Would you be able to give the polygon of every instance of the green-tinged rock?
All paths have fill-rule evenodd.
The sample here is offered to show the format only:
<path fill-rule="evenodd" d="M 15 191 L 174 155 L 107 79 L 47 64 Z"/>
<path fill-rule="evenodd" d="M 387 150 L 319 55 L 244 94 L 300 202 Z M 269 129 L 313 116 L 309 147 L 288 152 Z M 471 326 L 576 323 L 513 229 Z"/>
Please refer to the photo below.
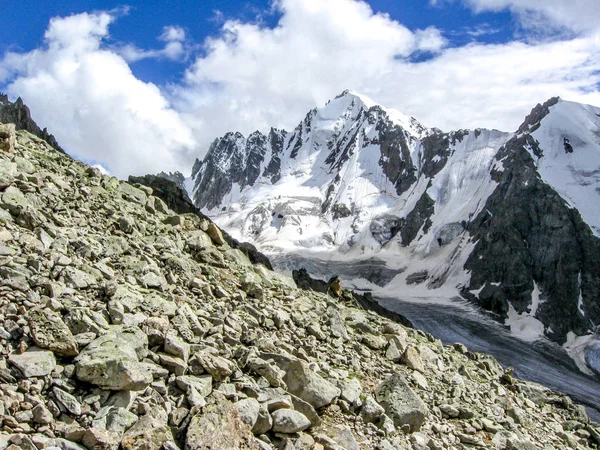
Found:
<path fill-rule="evenodd" d="M 393 420 L 396 427 L 409 426 L 411 432 L 418 431 L 429 414 L 427 407 L 421 399 L 412 389 L 400 374 L 394 374 L 376 388 L 375 396 L 378 403 L 383 406 L 388 416 Z"/>
<path fill-rule="evenodd" d="M 20 370 L 24 377 L 28 378 L 33 377 L 43 377 L 51 373 L 56 366 L 56 360 L 53 352 L 39 349 L 41 348 L 33 347 L 21 354 L 11 354 L 8 358 L 9 362 Z"/>
<path fill-rule="evenodd" d="M 108 390 L 138 390 L 144 388 L 153 381 L 153 367 L 140 361 L 147 353 L 148 340 L 146 335 L 137 327 L 114 327 L 109 332 L 91 342 L 80 354 L 75 360 L 76 374 L 77 378 Z"/>
<path fill-rule="evenodd" d="M 249 427 L 242 421 L 236 408 L 229 402 L 223 399 L 219 399 L 217 403 L 205 407 L 202 413 L 195 415 L 192 419 L 188 428 L 185 443 L 185 450 L 257 450 L 260 448 Z"/>
<path fill-rule="evenodd" d="M 68 356 L 77 356 L 79 352 L 77 343 L 68 327 L 63 321 L 61 315 L 47 308 L 40 310 L 31 310 L 28 314 L 29 325 L 33 339 L 38 346 L 42 348 L 49 349 L 56 353 Z"/>

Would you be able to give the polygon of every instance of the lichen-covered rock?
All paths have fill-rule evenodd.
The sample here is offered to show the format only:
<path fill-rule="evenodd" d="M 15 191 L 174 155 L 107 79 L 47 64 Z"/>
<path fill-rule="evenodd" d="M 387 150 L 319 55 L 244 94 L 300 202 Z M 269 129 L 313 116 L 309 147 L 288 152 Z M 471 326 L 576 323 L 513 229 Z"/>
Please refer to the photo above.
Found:
<path fill-rule="evenodd" d="M 140 361 L 147 353 L 148 340 L 145 334 L 137 327 L 114 327 L 111 331 L 91 342 L 80 354 L 75 360 L 76 374 L 78 379 L 91 383 L 104 389 L 115 390 L 138 390 L 144 388 L 153 381 L 152 369 L 149 365 Z"/>
<path fill-rule="evenodd" d="M 28 317 L 31 332 L 33 339 L 38 346 L 42 348 L 49 349 L 59 354 L 70 356 L 77 356 L 79 353 L 78 346 L 71 332 L 59 314 L 47 308 L 40 310 L 33 310 L 29 312 Z"/>
<path fill-rule="evenodd" d="M 266 357 L 272 358 L 279 367 L 286 372 L 284 379 L 288 389 L 291 393 L 311 404 L 314 408 L 319 409 L 332 403 L 334 399 L 340 396 L 341 390 L 330 382 L 326 380 L 312 370 L 306 362 L 296 358 L 280 354 L 271 354 Z"/>
<path fill-rule="evenodd" d="M 280 409 L 271 413 L 273 420 L 273 424 L 272 428 L 274 432 L 290 434 L 291 433 L 295 433 L 306 430 L 311 424 L 307 417 L 296 411 L 288 409 Z"/>
<path fill-rule="evenodd" d="M 17 367 L 24 377 L 42 377 L 50 374 L 56 365 L 56 360 L 53 353 L 49 351 L 42 350 L 38 348 L 33 347 L 21 354 L 11 354 L 8 358 L 9 363 Z"/>
<path fill-rule="evenodd" d="M 14 152 L 15 138 L 16 140 L 15 125 L 13 124 L 0 124 L 0 150 L 10 153 Z"/>
<path fill-rule="evenodd" d="M 238 412 L 231 403 L 223 399 L 215 403 L 204 408 L 202 414 L 198 414 L 193 417 L 188 428 L 185 443 L 185 450 L 258 450 L 259 446 L 250 429 L 241 419 Z"/>
<path fill-rule="evenodd" d="M 394 374 L 381 384 L 377 386 L 375 393 L 377 402 L 383 406 L 387 414 L 398 428 L 408 424 L 410 432 L 418 431 L 429 414 L 427 407 L 420 397 L 413 391 L 402 375 L 398 374 Z"/>

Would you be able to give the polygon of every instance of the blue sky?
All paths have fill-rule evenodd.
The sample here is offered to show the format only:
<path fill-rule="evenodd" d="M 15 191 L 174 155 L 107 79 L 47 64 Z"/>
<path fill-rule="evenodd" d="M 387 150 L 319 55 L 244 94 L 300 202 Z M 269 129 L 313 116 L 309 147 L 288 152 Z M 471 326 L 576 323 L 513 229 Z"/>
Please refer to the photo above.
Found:
<path fill-rule="evenodd" d="M 600 3 L 596 0 L 411 0 L 360 0 L 162 1 L 96 1 L 2 0 L 3 25 L 0 29 L 0 90 L 25 100 L 39 124 L 48 127 L 71 154 L 99 164 L 118 176 L 178 169 L 188 173 L 195 157 L 202 156 L 211 141 L 228 130 L 238 130 L 244 133 L 276 127 L 293 128 L 310 108 L 321 105 L 347 87 L 365 94 L 380 103 L 416 117 L 426 125 L 446 129 L 486 127 L 514 130 L 533 106 L 556 94 L 575 101 L 600 104 L 600 23 Z"/>

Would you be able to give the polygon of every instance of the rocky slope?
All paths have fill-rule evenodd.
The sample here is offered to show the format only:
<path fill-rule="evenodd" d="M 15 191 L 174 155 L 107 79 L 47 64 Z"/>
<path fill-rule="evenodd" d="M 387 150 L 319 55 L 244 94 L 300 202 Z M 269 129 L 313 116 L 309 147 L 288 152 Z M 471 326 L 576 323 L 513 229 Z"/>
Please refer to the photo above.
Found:
<path fill-rule="evenodd" d="M 121 182 L 64 155 L 30 133 L 2 126 L 0 148 L 0 382 L 0 448 L 13 449 L 237 449 L 422 449 L 497 448 L 597 448 L 600 443 L 599 429 L 571 399 L 537 385 L 516 380 L 490 356 L 474 353 L 460 345 L 444 346 L 432 337 L 360 308 L 346 291 L 339 298 L 297 289 L 293 281 L 252 263 L 242 252 L 228 245 L 217 226 L 193 213 L 176 214 L 149 187 Z"/>
<path fill-rule="evenodd" d="M 600 108 L 554 99 L 535 108 L 515 134 L 483 129 L 448 132 L 423 127 L 416 120 L 381 106 L 356 93 L 346 91 L 323 107 L 312 110 L 292 133 L 274 129 L 266 136 L 256 132 L 248 138 L 232 132 L 215 141 L 204 160 L 195 163 L 193 201 L 220 225 L 264 250 L 279 268 L 290 270 L 304 265 L 321 279 L 341 272 L 362 287 L 375 290 L 387 297 L 401 292 L 404 297 L 450 298 L 459 294 L 492 311 L 523 338 L 534 339 L 545 335 L 560 343 L 574 344 L 580 335 L 591 341 L 600 318 L 600 263 L 600 140 Z"/>

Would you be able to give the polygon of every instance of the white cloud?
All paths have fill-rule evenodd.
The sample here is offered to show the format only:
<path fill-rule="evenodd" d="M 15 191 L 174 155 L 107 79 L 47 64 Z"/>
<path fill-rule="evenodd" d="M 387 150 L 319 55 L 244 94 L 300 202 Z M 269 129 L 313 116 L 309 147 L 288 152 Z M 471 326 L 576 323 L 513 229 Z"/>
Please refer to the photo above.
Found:
<path fill-rule="evenodd" d="M 600 78 L 593 72 L 600 70 L 600 42 L 597 36 L 538 44 L 510 43 L 502 45 L 471 44 L 461 48 L 444 48 L 443 36 L 435 28 L 412 32 L 386 15 L 374 14 L 366 3 L 349 0 L 318 1 L 314 0 L 280 0 L 276 5 L 283 16 L 275 29 L 233 21 L 224 23 L 222 36 L 207 41 L 207 54 L 196 61 L 188 71 L 186 78 L 187 85 L 174 87 L 179 109 L 194 111 L 202 126 L 214 130 L 213 135 L 220 135 L 228 128 L 246 133 L 271 126 L 293 128 L 310 108 L 324 103 L 346 87 L 370 95 L 374 100 L 413 115 L 427 125 L 447 129 L 483 126 L 514 131 L 534 105 L 556 95 L 579 101 L 600 104 L 598 89 L 594 87 Z M 407 57 L 412 53 L 427 50 L 438 52 L 428 62 L 410 63 Z"/>
<path fill-rule="evenodd" d="M 184 29 L 180 27 L 176 26 L 166 26 L 163 28 L 163 32 L 159 39 L 166 42 L 180 41 L 184 41 L 186 37 L 186 34 Z"/>
<path fill-rule="evenodd" d="M 600 2 L 596 0 L 463 0 L 478 12 L 485 11 L 497 11 L 505 9 L 509 9 L 520 16 L 522 25 L 526 28 L 554 31 L 559 27 L 564 27 L 576 32 L 586 32 L 600 30 Z"/>
<path fill-rule="evenodd" d="M 131 173 L 140 174 L 182 167 L 182 158 L 195 144 L 190 129 L 171 108 L 157 86 L 136 79 L 125 60 L 114 52 L 103 49 L 102 40 L 107 37 L 111 17 L 106 12 L 52 19 L 45 35 L 46 46 L 25 54 L 8 54 L 0 63 L 0 67 L 11 73 L 11 81 L 7 89 L 11 97 L 21 96 L 31 109 L 34 117 L 43 126 L 47 126 L 65 148 L 84 160 L 98 162 L 113 174 L 123 178 Z"/>
<path fill-rule="evenodd" d="M 247 134 L 257 129 L 268 131 L 270 126 L 293 129 L 310 109 L 325 102 L 346 88 L 362 92 L 379 102 L 412 115 L 426 125 L 446 129 L 482 127 L 515 130 L 534 105 L 556 95 L 572 100 L 600 105 L 600 34 L 589 31 L 577 38 L 538 43 L 513 42 L 495 45 L 476 43 L 457 48 L 448 47 L 444 35 L 434 27 L 413 31 L 384 14 L 375 14 L 366 3 L 354 0 L 279 0 L 273 4 L 281 18 L 276 27 L 231 20 L 222 23 L 222 33 L 205 41 L 203 54 L 190 65 L 182 82 L 161 88 L 136 79 L 126 62 L 135 59 L 136 48 L 123 57 L 103 43 L 112 19 L 110 14 L 93 14 L 53 20 L 46 35 L 47 46 L 26 54 L 7 54 L 0 63 L 0 76 L 9 81 L 9 94 L 22 96 L 41 125 L 47 126 L 65 148 L 104 167 L 117 176 L 178 169 L 188 173 L 194 156 L 202 156 L 214 138 L 234 129 Z M 178 27 L 166 27 L 160 39 L 168 45 L 186 45 L 187 34 Z M 411 56 L 429 54 L 427 62 L 411 62 Z M 180 51 L 172 47 L 173 56 Z"/>
<path fill-rule="evenodd" d="M 162 33 L 158 39 L 166 43 L 163 49 L 153 49 L 149 50 L 141 49 L 132 44 L 121 44 L 113 47 L 116 52 L 120 55 L 128 62 L 135 62 L 144 59 L 154 58 L 155 59 L 162 59 L 164 58 L 175 61 L 185 58 L 187 52 L 185 46 L 186 34 L 183 28 L 175 26 L 165 26 Z"/>

